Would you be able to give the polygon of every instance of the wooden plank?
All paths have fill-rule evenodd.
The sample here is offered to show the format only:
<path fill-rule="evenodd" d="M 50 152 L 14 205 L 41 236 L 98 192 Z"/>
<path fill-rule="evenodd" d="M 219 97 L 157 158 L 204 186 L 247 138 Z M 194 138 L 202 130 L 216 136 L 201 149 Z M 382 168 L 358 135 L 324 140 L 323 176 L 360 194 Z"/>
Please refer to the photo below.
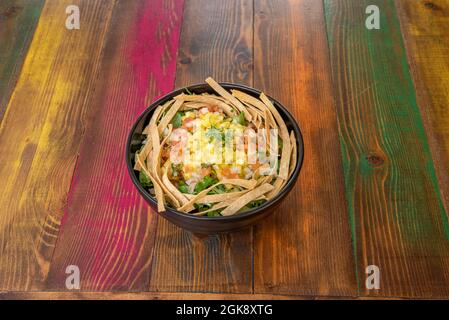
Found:
<path fill-rule="evenodd" d="M 150 286 L 150 290 L 161 291 L 252 292 L 252 234 L 250 229 L 226 235 L 214 236 L 207 239 L 199 239 L 161 219 L 160 218 L 158 227 Z M 176 87 L 203 82 L 206 77 L 211 76 L 218 81 L 225 81 L 252 85 L 252 2 L 248 0 L 217 1 L 201 0 L 187 0 L 185 7 L 176 80 Z"/>
<path fill-rule="evenodd" d="M 111 21 L 111 26 L 105 46 L 105 54 L 101 66 L 101 72 L 95 85 L 95 94 L 88 102 L 90 117 L 70 192 L 58 241 L 53 257 L 47 286 L 52 289 L 65 290 L 66 268 L 69 264 L 80 268 L 81 291 L 118 290 L 147 290 L 148 285 L 156 223 L 156 213 L 152 212 L 137 191 L 128 175 L 124 159 L 126 139 L 132 124 L 153 99 L 173 89 L 179 33 L 181 24 L 183 0 L 137 1 L 121 1 L 116 4 Z"/>
<path fill-rule="evenodd" d="M 406 47 L 408 53 L 410 68 L 413 76 L 417 98 L 433 158 L 441 192 L 444 202 L 446 212 L 449 212 L 449 112 L 447 107 L 449 103 L 449 57 L 449 36 L 446 31 L 449 21 L 449 2 L 440 0 L 424 2 L 408 1 L 396 1 Z"/>
<path fill-rule="evenodd" d="M 262 294 L 243 294 L 221 293 L 199 293 L 177 292 L 80 292 L 72 291 L 70 292 L 0 292 L 0 301 L 3 300 L 201 300 L 253 300 L 306 300 L 317 299 L 317 297 L 307 296 L 284 295 Z M 319 297 L 323 299 L 346 299 L 339 297 Z"/>
<path fill-rule="evenodd" d="M 280 100 L 293 114 L 299 122 L 304 135 L 305 147 L 305 161 L 296 186 L 275 214 L 255 230 L 255 292 L 260 293 L 268 292 L 313 295 L 356 295 L 356 281 L 352 253 L 349 223 L 344 193 L 344 180 L 339 146 L 335 108 L 333 103 L 330 72 L 326 39 L 326 32 L 322 2 L 313 0 L 270 1 L 265 0 L 256 0 L 255 5 L 255 87 Z"/>
<path fill-rule="evenodd" d="M 346 193 L 352 219 L 357 257 L 357 268 L 360 279 L 365 277 L 365 267 L 374 264 L 381 269 L 381 290 L 367 290 L 362 282 L 360 287 L 362 294 L 372 296 L 435 297 L 447 297 L 449 293 L 449 228 L 442 202 L 428 145 L 408 68 L 394 2 L 385 0 L 370 1 L 325 0 L 325 8 L 335 92 L 338 109 L 339 128 L 346 182 Z M 380 30 L 366 30 L 365 25 L 365 8 L 373 4 L 377 5 L 381 13 Z"/>
<path fill-rule="evenodd" d="M 0 62 L 0 123 L 2 119 L 9 99 L 18 77 L 27 51 L 35 30 L 44 1 L 45 0 L 5 0 L 0 3 Z"/>
<path fill-rule="evenodd" d="M 104 39 L 113 3 L 107 2 L 79 1 L 80 9 L 84 11 L 81 30 L 70 31 L 65 28 L 65 8 L 74 1 L 49 1 L 45 5 L 19 79 L 11 98 L 0 129 L 0 178 L 2 182 L 0 186 L 0 272 L 0 289 L 11 290 L 25 290 L 41 288 L 47 276 L 51 256 L 59 229 L 59 223 L 69 187 L 72 174 L 86 119 L 87 103 L 91 97 L 92 92 L 91 83 L 98 75 L 98 68 L 102 53 L 102 47 L 98 45 Z"/>

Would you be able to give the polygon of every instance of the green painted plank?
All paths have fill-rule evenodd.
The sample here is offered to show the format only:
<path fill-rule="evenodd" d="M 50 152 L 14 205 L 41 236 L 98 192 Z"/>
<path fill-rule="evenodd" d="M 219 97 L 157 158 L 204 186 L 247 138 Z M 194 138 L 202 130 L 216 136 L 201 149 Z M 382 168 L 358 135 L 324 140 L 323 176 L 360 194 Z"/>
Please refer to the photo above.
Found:
<path fill-rule="evenodd" d="M 331 63 L 339 126 L 340 141 L 343 158 L 347 200 L 352 223 L 353 245 L 356 257 L 356 266 L 359 276 L 359 290 L 362 295 L 397 296 L 412 297 L 449 296 L 449 227 L 442 201 L 428 144 L 409 71 L 394 2 L 387 0 L 354 1 L 348 0 L 325 0 L 325 12 Z M 368 290 L 365 286 L 365 267 L 374 264 L 380 268 L 381 284 L 380 290 Z M 368 16 L 365 12 L 367 5 L 377 5 L 380 10 L 380 30 L 368 30 L 365 26 L 365 20 Z"/>
<path fill-rule="evenodd" d="M 40 15 L 44 0 L 2 0 L 0 3 L 0 120 L 2 119 L 12 92 L 19 74 Z"/>

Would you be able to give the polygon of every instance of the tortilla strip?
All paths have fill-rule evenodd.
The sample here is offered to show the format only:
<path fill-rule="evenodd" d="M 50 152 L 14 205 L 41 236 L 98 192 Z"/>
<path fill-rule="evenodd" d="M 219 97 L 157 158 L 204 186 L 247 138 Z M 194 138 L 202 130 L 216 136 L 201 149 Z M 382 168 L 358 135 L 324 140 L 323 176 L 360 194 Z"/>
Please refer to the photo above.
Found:
<path fill-rule="evenodd" d="M 244 103 L 247 103 L 252 105 L 263 113 L 267 107 L 263 102 L 254 97 L 239 90 L 236 90 L 232 89 L 231 92 L 233 96 L 237 98 Z M 271 115 L 271 110 L 269 110 L 268 116 L 270 119 L 270 123 L 272 123 L 275 127 L 276 123 L 276 121 L 275 123 L 272 113 Z"/>
<path fill-rule="evenodd" d="M 200 109 L 209 105 L 208 103 L 200 102 L 184 102 L 180 109 L 178 110 L 183 111 L 195 109 Z"/>
<path fill-rule="evenodd" d="M 158 114 L 155 120 L 155 123 L 159 123 L 159 122 L 161 118 L 169 107 L 174 103 L 174 102 L 173 98 L 162 105 L 162 109 L 160 113 L 161 114 Z"/>
<path fill-rule="evenodd" d="M 211 208 L 207 210 L 202 211 L 197 213 L 193 213 L 193 215 L 198 216 L 202 216 L 208 213 L 209 212 L 224 208 L 228 206 L 233 202 L 235 201 L 234 199 L 230 199 L 216 204 Z"/>
<path fill-rule="evenodd" d="M 202 211 L 197 213 L 193 213 L 193 215 L 198 216 L 202 216 L 210 212 L 225 208 L 235 201 L 233 200 L 235 199 L 230 199 L 216 204 L 211 208 L 207 210 Z M 254 200 L 267 200 L 267 199 L 263 194 L 262 196 Z"/>
<path fill-rule="evenodd" d="M 243 101 L 241 101 L 246 107 L 248 110 L 254 114 L 256 114 L 262 116 L 263 114 L 264 113 L 257 108 L 253 106 L 253 105 Z M 254 117 L 253 120 L 254 122 Z"/>
<path fill-rule="evenodd" d="M 293 131 L 291 131 L 290 136 L 291 143 L 292 147 L 292 151 L 290 164 L 289 173 L 289 177 L 290 177 L 295 169 L 297 162 L 297 145 L 295 135 Z"/>
<path fill-rule="evenodd" d="M 245 191 L 241 191 L 225 193 L 209 195 L 207 195 L 197 200 L 195 203 L 215 203 L 230 200 L 238 197 L 242 195 L 247 192 L 246 189 Z M 195 196 L 190 194 L 189 195 L 183 194 L 189 199 L 191 199 Z"/>
<path fill-rule="evenodd" d="M 221 210 L 221 215 L 224 216 L 228 216 L 232 215 L 236 213 L 247 204 L 252 201 L 258 198 L 268 192 L 274 189 L 274 187 L 270 184 L 266 183 L 248 192 L 239 198 L 234 200 L 232 204 L 231 204 L 222 211 Z"/>
<path fill-rule="evenodd" d="M 134 164 L 134 170 L 141 171 L 142 169 L 139 162 L 137 160 L 137 155 L 141 155 L 140 156 L 143 160 L 144 161 L 147 159 L 148 155 L 151 152 L 149 151 L 151 148 L 151 144 L 147 143 L 146 143 L 141 150 L 136 152 L 134 156 L 135 157 Z"/>
<path fill-rule="evenodd" d="M 266 139 L 267 147 L 270 148 L 270 132 L 269 115 L 268 117 L 269 112 L 266 108 L 264 113 L 265 117 L 265 125 Z"/>
<path fill-rule="evenodd" d="M 222 179 L 221 182 L 223 184 L 230 184 L 235 185 L 248 189 L 253 189 L 257 184 L 257 180 L 251 179 L 253 180 L 239 179 Z"/>
<path fill-rule="evenodd" d="M 148 136 L 150 133 L 150 127 L 154 124 L 156 123 L 156 118 L 158 118 L 162 112 L 164 108 L 163 106 L 158 106 L 155 110 L 149 123 L 145 128 L 142 133 L 143 134 Z M 152 139 L 147 137 L 147 142 L 144 147 L 140 152 L 140 153 L 143 157 L 142 159 L 145 161 L 152 149 Z M 140 171 L 140 166 L 136 161 L 134 168 L 136 170 Z"/>
<path fill-rule="evenodd" d="M 165 210 L 165 201 L 163 191 L 161 187 L 153 176 L 150 172 L 146 167 L 140 158 L 136 153 L 136 159 L 137 161 L 140 165 L 145 174 L 150 178 L 154 186 L 155 194 L 157 202 L 157 208 L 158 212 L 164 212 Z"/>
<path fill-rule="evenodd" d="M 171 182 L 168 177 L 167 172 L 168 171 L 166 166 L 164 165 L 163 173 L 162 177 L 162 181 L 165 185 L 168 190 L 172 193 L 182 205 L 186 204 L 189 201 L 185 195 L 178 190 Z M 165 162 L 168 163 L 169 163 L 169 161 Z"/>
<path fill-rule="evenodd" d="M 162 112 L 163 108 L 163 106 L 158 106 L 155 110 L 151 118 L 149 123 L 145 128 L 142 133 L 142 134 L 149 135 L 150 133 L 150 128 L 151 124 L 156 123 L 157 118 L 159 117 Z"/>
<path fill-rule="evenodd" d="M 160 160 L 162 147 L 165 143 L 169 136 L 172 130 L 172 126 L 170 123 L 168 126 L 169 130 L 169 134 L 165 137 L 161 144 L 159 144 L 159 136 L 156 124 L 152 123 L 150 128 L 152 143 L 154 147 L 152 152 L 150 172 L 151 172 L 154 178 L 160 185 L 163 190 L 166 194 L 169 199 L 176 208 L 180 206 L 179 202 L 176 198 L 168 189 L 162 182 L 160 178 L 161 174 L 160 173 L 161 170 L 160 165 Z"/>
<path fill-rule="evenodd" d="M 203 95 L 188 95 L 182 94 L 173 98 L 176 99 L 182 99 L 183 101 L 190 102 L 200 102 L 211 105 L 215 105 L 221 108 L 228 116 L 233 117 L 236 115 L 236 114 L 233 108 L 227 104 L 219 100 L 212 96 L 208 95 L 209 96 Z"/>
<path fill-rule="evenodd" d="M 168 111 L 161 119 L 157 127 L 159 134 L 162 134 L 163 130 L 166 128 L 173 118 L 178 111 L 182 104 L 183 104 L 183 100 L 176 100 L 175 102 Z"/>
<path fill-rule="evenodd" d="M 282 179 L 283 178 L 278 177 L 273 184 L 274 189 L 271 191 L 266 195 L 268 200 L 272 199 L 273 197 L 277 195 L 284 185 L 284 184 L 286 180 Z"/>
<path fill-rule="evenodd" d="M 246 120 L 251 121 L 252 119 L 251 114 L 247 111 L 245 106 L 237 99 L 222 87 L 214 80 L 210 77 L 209 77 L 204 81 L 209 84 L 211 88 L 215 91 L 221 96 L 231 102 L 234 106 L 238 108 L 240 112 L 243 112 Z"/>
<path fill-rule="evenodd" d="M 288 130 L 283 119 L 266 95 L 262 91 L 260 98 L 265 104 L 269 109 L 274 116 L 280 128 L 280 135 L 283 142 L 283 146 L 282 150 L 280 167 L 279 171 L 279 175 L 282 179 L 287 180 L 288 179 L 290 158 L 291 147 L 290 143 L 290 139 L 289 135 Z"/>
<path fill-rule="evenodd" d="M 219 182 L 205 189 L 196 195 L 185 204 L 177 209 L 180 211 L 187 212 L 189 212 L 196 208 L 194 208 L 193 204 L 195 204 L 197 200 L 203 197 L 214 188 L 219 185 L 223 183 L 221 182 Z"/>
<path fill-rule="evenodd" d="M 271 181 L 273 177 L 272 175 L 267 175 L 269 176 L 262 176 L 262 178 L 258 179 L 257 186 L 261 185 L 265 183 L 271 183 Z"/>

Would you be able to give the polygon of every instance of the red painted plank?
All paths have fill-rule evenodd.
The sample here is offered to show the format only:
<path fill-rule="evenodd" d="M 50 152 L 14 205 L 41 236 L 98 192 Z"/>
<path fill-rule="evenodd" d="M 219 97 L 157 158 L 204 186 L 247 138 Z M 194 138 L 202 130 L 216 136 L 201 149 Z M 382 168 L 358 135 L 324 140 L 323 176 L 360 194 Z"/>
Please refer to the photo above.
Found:
<path fill-rule="evenodd" d="M 78 265 L 81 277 L 81 290 L 139 290 L 147 288 L 156 220 L 155 212 L 151 212 L 132 184 L 127 172 L 124 159 L 125 141 L 131 125 L 151 101 L 174 88 L 176 58 L 184 0 L 144 0 L 119 2 L 114 10 L 110 33 L 106 44 L 102 70 L 95 89 L 97 93 L 90 106 L 90 121 L 86 131 L 73 180 L 47 284 L 49 288 L 65 289 L 65 270 L 68 265 Z"/>

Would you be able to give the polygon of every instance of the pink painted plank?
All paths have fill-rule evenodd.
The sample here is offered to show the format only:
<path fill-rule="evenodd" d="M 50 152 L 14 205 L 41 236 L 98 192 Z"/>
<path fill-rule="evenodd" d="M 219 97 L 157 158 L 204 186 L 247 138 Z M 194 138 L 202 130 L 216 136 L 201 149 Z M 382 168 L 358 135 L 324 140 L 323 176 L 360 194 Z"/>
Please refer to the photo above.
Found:
<path fill-rule="evenodd" d="M 47 285 L 48 289 L 65 289 L 66 269 L 67 265 L 78 265 L 81 276 L 81 290 L 89 291 L 102 290 L 141 290 L 148 287 L 157 215 L 149 209 L 134 187 L 128 175 L 124 158 L 126 139 L 131 126 L 138 116 L 155 98 L 172 90 L 174 85 L 177 53 L 183 6 L 183 0 L 144 0 L 140 1 L 120 1 L 115 7 L 101 65 L 100 77 L 92 90 L 98 92 L 90 103 L 89 120 L 83 139 L 83 143 L 74 175 L 60 232 L 52 262 Z"/>

